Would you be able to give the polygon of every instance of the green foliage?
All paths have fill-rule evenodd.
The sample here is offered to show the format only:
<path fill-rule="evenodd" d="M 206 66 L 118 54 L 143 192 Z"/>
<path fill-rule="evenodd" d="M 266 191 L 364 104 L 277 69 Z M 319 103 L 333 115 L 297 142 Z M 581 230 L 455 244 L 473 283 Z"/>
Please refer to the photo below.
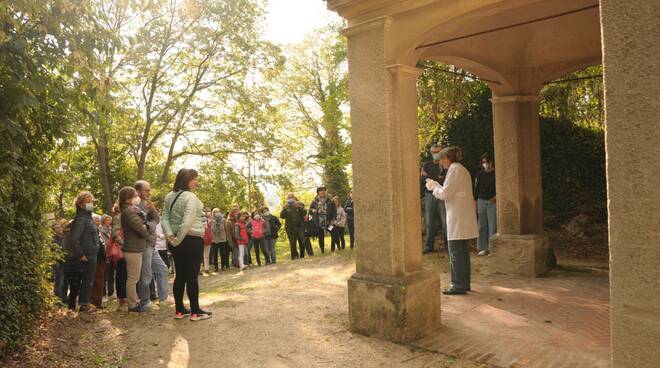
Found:
<path fill-rule="evenodd" d="M 242 208 L 252 210 L 255 205 L 259 204 L 263 204 L 263 195 L 255 185 L 251 188 L 252 198 L 248 204 L 248 180 L 222 160 L 213 160 L 202 165 L 200 169 L 199 185 L 197 191 L 197 195 L 207 208 L 218 208 L 226 213 L 236 202 Z"/>
<path fill-rule="evenodd" d="M 346 40 L 339 32 L 341 24 L 333 24 L 309 35 L 302 43 L 288 49 L 288 58 L 284 74 L 279 78 L 285 101 L 283 109 L 291 119 L 290 131 L 295 132 L 284 151 L 292 173 L 304 169 L 308 174 L 311 170 L 320 171 L 319 179 L 298 184 L 304 186 L 323 184 L 328 187 L 329 192 L 342 198 L 347 198 L 349 190 L 349 176 L 346 170 L 351 161 L 349 124 L 347 111 L 348 99 L 347 48 Z"/>
<path fill-rule="evenodd" d="M 465 110 L 455 117 L 447 119 L 443 127 L 432 141 L 438 142 L 443 146 L 460 146 L 463 152 L 463 164 L 473 175 L 477 173 L 480 167 L 480 158 L 483 153 L 493 154 L 492 106 L 489 100 L 491 94 L 489 89 L 485 85 L 481 85 L 473 99 L 465 106 Z M 426 161 L 430 159 L 429 149 L 424 152 Z"/>
<path fill-rule="evenodd" d="M 70 89 L 70 81 L 77 67 L 75 60 L 84 60 L 84 53 L 79 53 L 75 59 L 70 54 L 81 39 L 76 33 L 80 26 L 78 14 L 86 12 L 85 6 L 78 1 L 60 0 L 42 1 L 17 0 L 0 3 L 0 189 L 0 245 L 0 348 L 0 357 L 20 349 L 32 333 L 35 322 L 48 303 L 48 273 L 52 258 L 48 236 L 42 215 L 45 209 L 47 183 L 50 179 L 49 164 L 52 159 L 51 152 L 69 129 L 72 107 L 80 101 L 79 94 Z"/>
<path fill-rule="evenodd" d="M 604 135 L 601 129 L 582 126 L 566 120 L 562 121 L 541 117 L 541 141 L 543 202 L 546 224 L 554 228 L 579 213 L 587 213 L 602 218 L 606 216 L 606 189 Z M 432 141 L 438 141 L 445 145 L 456 145 L 463 149 L 463 163 L 474 176 L 479 170 L 479 158 L 484 152 L 493 153 L 493 133 L 491 104 L 489 100 L 490 92 L 486 87 L 480 89 L 478 94 L 467 106 L 465 110 L 459 113 L 453 118 L 446 119 L 442 127 Z M 423 152 L 422 160 L 428 160 L 427 153 Z"/>

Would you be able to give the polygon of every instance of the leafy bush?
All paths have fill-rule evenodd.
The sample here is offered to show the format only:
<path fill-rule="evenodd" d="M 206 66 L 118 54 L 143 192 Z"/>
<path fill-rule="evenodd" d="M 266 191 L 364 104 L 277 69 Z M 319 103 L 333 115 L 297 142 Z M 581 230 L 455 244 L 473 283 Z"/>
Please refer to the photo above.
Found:
<path fill-rule="evenodd" d="M 569 220 L 578 213 L 588 213 L 602 219 L 606 218 L 606 189 L 604 135 L 602 129 L 579 126 L 570 122 L 541 118 L 541 141 L 543 200 L 544 209 L 547 227 L 555 227 Z M 479 157 L 486 152 L 493 154 L 493 136 L 492 109 L 490 101 L 490 91 L 485 87 L 469 105 L 467 109 L 453 118 L 448 119 L 433 141 L 437 141 L 444 145 L 456 145 L 463 149 L 463 163 L 474 176 L 479 171 Z M 428 160 L 428 149 L 421 159 Z"/>
<path fill-rule="evenodd" d="M 38 2 L 26 0 L 16 0 L 0 4 L 0 87 L 0 219 L 0 340 L 0 358 L 17 350 L 29 339 L 35 323 L 48 303 L 48 276 L 52 261 L 46 225 L 43 218 L 50 170 L 50 154 L 59 139 L 64 136 L 71 120 L 70 110 L 81 99 L 70 87 L 69 78 L 74 74 L 74 69 L 65 50 L 72 51 L 73 45 L 68 41 L 74 38 L 71 32 L 79 32 L 75 26 L 79 20 L 79 4 L 61 0 Z"/>

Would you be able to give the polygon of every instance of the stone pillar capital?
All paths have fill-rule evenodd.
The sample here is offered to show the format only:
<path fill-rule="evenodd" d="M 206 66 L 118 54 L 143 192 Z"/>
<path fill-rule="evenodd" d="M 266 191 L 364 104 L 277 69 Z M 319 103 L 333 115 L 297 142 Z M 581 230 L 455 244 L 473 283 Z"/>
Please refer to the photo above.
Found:
<path fill-rule="evenodd" d="M 534 94 L 517 94 L 519 95 L 497 96 L 493 96 L 490 100 L 493 104 L 512 103 L 535 102 L 540 102 L 542 98 L 538 95 Z"/>
<path fill-rule="evenodd" d="M 416 79 L 423 71 L 421 69 L 407 65 L 403 64 L 391 64 L 386 67 L 389 72 L 394 76 L 399 76 L 408 77 Z"/>
<path fill-rule="evenodd" d="M 392 18 L 388 16 L 385 16 L 377 18 L 371 20 L 353 25 L 343 29 L 341 32 L 347 38 L 360 33 L 373 29 L 382 27 L 387 28 L 392 22 Z"/>

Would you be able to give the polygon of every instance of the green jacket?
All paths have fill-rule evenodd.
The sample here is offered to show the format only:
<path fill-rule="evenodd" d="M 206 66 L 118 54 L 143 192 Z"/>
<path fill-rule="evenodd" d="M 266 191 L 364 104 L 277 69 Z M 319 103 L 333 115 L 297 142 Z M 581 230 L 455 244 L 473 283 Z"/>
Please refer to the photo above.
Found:
<path fill-rule="evenodd" d="M 148 232 L 143 219 L 139 215 L 136 207 L 125 207 L 121 213 L 121 225 L 124 231 L 124 241 L 122 247 L 122 251 L 127 252 L 143 252 L 146 246 L 147 240 L 152 237 Z"/>
<path fill-rule="evenodd" d="M 203 216 L 203 203 L 199 200 L 195 194 L 189 191 L 183 191 L 175 202 L 174 201 L 177 196 L 181 192 L 171 192 L 164 198 L 164 207 L 162 212 L 161 223 L 166 237 L 174 235 L 175 239 L 172 245 L 177 246 L 181 243 L 186 236 L 195 236 L 203 238 L 205 231 Z"/>

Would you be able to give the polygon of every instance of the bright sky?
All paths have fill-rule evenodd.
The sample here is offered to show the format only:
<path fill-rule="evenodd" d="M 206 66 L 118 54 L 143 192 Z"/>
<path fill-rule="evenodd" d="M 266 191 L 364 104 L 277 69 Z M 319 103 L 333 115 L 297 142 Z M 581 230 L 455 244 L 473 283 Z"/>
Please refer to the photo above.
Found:
<path fill-rule="evenodd" d="M 324 0 L 267 0 L 268 4 L 267 9 L 267 17 L 265 33 L 265 38 L 272 42 L 281 44 L 301 42 L 306 34 L 315 29 L 340 19 L 336 13 L 328 11 Z"/>

